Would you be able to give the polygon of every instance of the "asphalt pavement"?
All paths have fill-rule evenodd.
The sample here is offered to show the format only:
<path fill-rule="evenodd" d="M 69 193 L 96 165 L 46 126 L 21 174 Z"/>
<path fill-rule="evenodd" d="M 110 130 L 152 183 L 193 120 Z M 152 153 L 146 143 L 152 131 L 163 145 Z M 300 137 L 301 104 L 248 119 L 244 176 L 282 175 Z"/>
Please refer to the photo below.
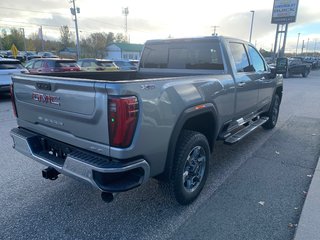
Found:
<path fill-rule="evenodd" d="M 292 117 L 280 128 L 238 169 L 208 200 L 197 212 L 197 213 L 175 232 L 172 239 L 213 239 L 217 240 L 250 239 L 276 239 L 281 240 L 293 238 L 306 195 L 318 160 L 320 141 L 320 119 L 300 117 Z"/>

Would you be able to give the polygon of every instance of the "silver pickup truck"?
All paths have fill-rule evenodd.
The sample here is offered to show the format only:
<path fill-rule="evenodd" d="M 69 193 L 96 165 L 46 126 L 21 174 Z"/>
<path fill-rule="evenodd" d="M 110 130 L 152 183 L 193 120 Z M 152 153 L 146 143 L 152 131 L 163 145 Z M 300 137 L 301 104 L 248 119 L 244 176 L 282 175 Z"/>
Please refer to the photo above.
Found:
<path fill-rule="evenodd" d="M 221 140 L 228 144 L 234 144 L 260 126 L 266 129 L 273 129 L 277 122 L 283 89 L 282 76 L 277 73 L 277 68 L 270 69 L 263 58 L 253 45 L 237 39 L 214 36 L 199 38 L 154 40 L 146 41 L 138 72 L 110 72 L 98 73 L 82 72 L 13 76 L 12 99 L 18 127 L 11 130 L 15 150 L 48 167 L 42 171 L 43 177 L 53 180 L 61 173 L 90 183 L 101 191 L 101 198 L 106 201 L 111 201 L 115 193 L 126 191 L 139 186 L 152 177 L 166 181 L 170 187 L 170 192 L 180 204 L 189 204 L 199 195 L 207 179 L 209 162 L 216 140 Z"/>

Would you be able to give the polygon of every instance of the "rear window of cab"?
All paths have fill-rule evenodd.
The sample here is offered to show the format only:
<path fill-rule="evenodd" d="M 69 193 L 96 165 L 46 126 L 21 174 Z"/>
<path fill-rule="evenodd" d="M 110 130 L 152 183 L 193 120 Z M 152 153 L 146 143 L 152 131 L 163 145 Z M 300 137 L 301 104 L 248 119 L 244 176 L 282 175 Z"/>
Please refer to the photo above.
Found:
<path fill-rule="evenodd" d="M 221 52 L 220 46 L 219 42 L 213 41 L 179 41 L 175 42 L 152 43 L 146 44 L 143 55 L 141 61 L 141 67 L 146 68 L 158 68 L 181 69 L 223 70 L 224 68 Z"/>

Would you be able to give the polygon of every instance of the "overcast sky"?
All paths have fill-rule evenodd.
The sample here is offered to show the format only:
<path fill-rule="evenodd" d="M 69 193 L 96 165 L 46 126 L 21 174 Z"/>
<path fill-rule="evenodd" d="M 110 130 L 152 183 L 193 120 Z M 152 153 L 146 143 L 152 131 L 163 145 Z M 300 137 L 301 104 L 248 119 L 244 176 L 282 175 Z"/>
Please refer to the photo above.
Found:
<path fill-rule="evenodd" d="M 258 48 L 271 49 L 275 37 L 276 25 L 271 23 L 273 0 L 198 0 L 194 1 L 170 0 L 153 1 L 141 0 L 118 0 L 114 1 L 102 0 L 76 0 L 76 6 L 80 8 L 80 14 L 78 14 L 78 22 L 80 33 L 80 38 L 99 31 L 119 33 L 124 33 L 124 26 L 125 20 L 122 10 L 125 6 L 129 8 L 128 23 L 128 32 L 131 43 L 143 43 L 149 39 L 160 39 L 170 37 L 187 37 L 212 35 L 213 31 L 213 26 L 217 26 L 218 35 L 225 35 L 248 40 L 252 15 L 251 10 L 255 11 L 252 41 Z M 7 0 L 0 3 L 0 28 L 6 28 L 15 27 L 24 28 L 27 35 L 37 31 L 42 24 L 45 38 L 54 39 L 60 39 L 59 26 L 68 25 L 71 31 L 74 31 L 74 25 L 70 11 L 71 3 L 67 0 L 17 0 L 11 1 Z M 297 19 L 295 23 L 289 24 L 287 51 L 295 51 L 298 34 L 300 32 L 300 46 L 304 39 L 306 46 L 309 38 L 308 50 L 313 52 L 316 40 L 317 49 L 320 50 L 320 0 L 300 0 Z"/>

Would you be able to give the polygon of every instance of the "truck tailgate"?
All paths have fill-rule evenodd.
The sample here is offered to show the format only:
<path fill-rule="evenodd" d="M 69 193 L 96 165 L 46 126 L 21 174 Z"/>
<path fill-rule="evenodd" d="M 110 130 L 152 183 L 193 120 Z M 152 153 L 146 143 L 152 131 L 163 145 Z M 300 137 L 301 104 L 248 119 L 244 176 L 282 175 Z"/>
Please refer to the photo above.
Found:
<path fill-rule="evenodd" d="M 105 90 L 105 83 L 88 80 L 84 80 L 65 78 L 59 78 L 44 76 L 39 76 L 26 75 L 22 76 L 14 76 L 13 79 L 15 99 L 19 126 L 52 138 L 96 152 L 101 154 L 108 155 L 109 148 L 107 105 L 107 94 Z"/>

